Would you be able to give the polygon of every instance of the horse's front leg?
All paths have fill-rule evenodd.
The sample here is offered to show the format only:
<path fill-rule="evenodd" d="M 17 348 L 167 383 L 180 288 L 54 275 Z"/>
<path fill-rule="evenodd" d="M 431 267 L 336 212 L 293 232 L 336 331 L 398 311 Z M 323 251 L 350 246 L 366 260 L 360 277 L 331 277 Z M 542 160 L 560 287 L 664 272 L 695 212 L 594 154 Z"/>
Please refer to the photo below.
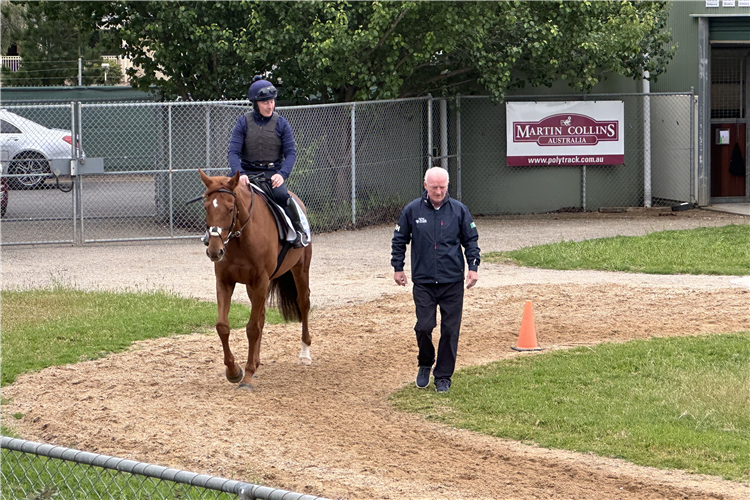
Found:
<path fill-rule="evenodd" d="M 228 317 L 231 305 L 231 299 L 235 287 L 235 283 L 222 283 L 217 279 L 217 293 L 218 315 L 216 329 L 221 341 L 224 355 L 224 363 L 226 367 L 226 377 L 231 383 L 236 383 L 242 380 L 243 374 L 242 370 L 236 362 L 229 345 L 229 341 L 230 329 Z"/>
<path fill-rule="evenodd" d="M 262 334 L 265 321 L 265 310 L 268 286 L 268 280 L 257 280 L 257 282 L 247 286 L 247 292 L 251 302 L 251 315 L 246 327 L 246 332 L 248 340 L 248 356 L 245 371 L 245 375 L 239 387 L 252 388 L 251 380 L 260 365 L 260 353 Z"/>

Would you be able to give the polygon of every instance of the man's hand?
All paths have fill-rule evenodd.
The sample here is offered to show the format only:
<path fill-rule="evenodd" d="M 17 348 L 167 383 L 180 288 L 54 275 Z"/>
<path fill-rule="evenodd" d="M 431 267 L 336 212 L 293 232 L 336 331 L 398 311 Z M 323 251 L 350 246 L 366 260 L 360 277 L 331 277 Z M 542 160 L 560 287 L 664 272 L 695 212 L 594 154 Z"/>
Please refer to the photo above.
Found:
<path fill-rule="evenodd" d="M 280 186 L 284 183 L 284 178 L 279 174 L 274 174 L 271 178 L 272 188 L 276 188 Z"/>
<path fill-rule="evenodd" d="M 466 281 L 466 288 L 469 289 L 471 288 L 477 283 L 478 279 L 478 272 L 469 270 L 467 274 Z"/>
<path fill-rule="evenodd" d="M 250 183 L 249 182 L 247 175 L 241 175 L 239 179 L 240 184 L 246 186 Z"/>
<path fill-rule="evenodd" d="M 405 271 L 396 271 L 398 272 L 394 272 L 394 280 L 398 285 L 402 286 L 406 286 L 408 282 L 408 280 L 404 272 Z"/>

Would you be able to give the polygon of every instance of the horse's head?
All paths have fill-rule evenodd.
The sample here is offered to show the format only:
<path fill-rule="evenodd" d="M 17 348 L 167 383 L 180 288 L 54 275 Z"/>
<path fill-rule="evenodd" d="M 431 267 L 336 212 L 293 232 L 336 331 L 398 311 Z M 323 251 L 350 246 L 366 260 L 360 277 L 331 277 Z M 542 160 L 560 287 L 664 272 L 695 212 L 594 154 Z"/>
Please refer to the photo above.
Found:
<path fill-rule="evenodd" d="M 225 246 L 234 236 L 235 226 L 238 221 L 238 214 L 235 191 L 239 182 L 239 172 L 230 178 L 224 177 L 209 177 L 199 168 L 199 173 L 202 181 L 206 187 L 206 191 L 203 196 L 206 218 L 207 234 L 208 238 L 206 254 L 212 262 L 219 262 L 225 257 Z"/>

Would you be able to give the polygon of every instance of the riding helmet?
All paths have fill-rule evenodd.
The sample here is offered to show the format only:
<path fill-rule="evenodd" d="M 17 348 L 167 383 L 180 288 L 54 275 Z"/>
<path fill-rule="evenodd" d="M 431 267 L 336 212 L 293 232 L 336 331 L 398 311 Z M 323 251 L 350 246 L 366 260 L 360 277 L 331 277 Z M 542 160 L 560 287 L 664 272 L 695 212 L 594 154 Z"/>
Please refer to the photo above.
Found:
<path fill-rule="evenodd" d="M 264 101 L 278 98 L 277 97 L 277 90 L 270 81 L 262 79 L 261 75 L 257 75 L 253 78 L 253 82 L 249 88 L 248 93 L 248 99 L 253 102 Z"/>

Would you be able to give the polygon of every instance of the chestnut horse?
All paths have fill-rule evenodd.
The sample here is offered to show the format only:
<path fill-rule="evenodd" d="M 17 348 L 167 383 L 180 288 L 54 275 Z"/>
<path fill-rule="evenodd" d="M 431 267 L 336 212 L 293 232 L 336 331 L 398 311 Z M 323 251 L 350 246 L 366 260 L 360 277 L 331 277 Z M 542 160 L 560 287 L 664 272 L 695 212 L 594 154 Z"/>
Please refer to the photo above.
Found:
<path fill-rule="evenodd" d="M 290 247 L 281 264 L 277 263 L 282 247 L 274 218 L 264 199 L 255 190 L 239 184 L 239 172 L 232 177 L 210 177 L 199 169 L 201 180 L 207 188 L 203 196 L 209 237 L 206 254 L 214 264 L 218 309 L 216 329 L 222 343 L 227 379 L 233 383 L 240 382 L 239 388 L 252 388 L 250 381 L 260 364 L 260 352 L 262 333 L 265 321 L 265 308 L 268 297 L 275 299 L 283 319 L 302 322 L 300 363 L 308 365 L 312 362 L 309 349 L 311 341 L 308 329 L 309 303 L 309 271 L 312 254 L 312 245 L 297 249 Z M 247 361 L 244 372 L 236 362 L 229 345 L 230 329 L 228 319 L 232 295 L 237 283 L 245 284 L 252 306 L 250 318 L 246 326 L 246 332 L 249 344 Z M 303 210 L 304 206 L 297 196 L 290 192 Z"/>

